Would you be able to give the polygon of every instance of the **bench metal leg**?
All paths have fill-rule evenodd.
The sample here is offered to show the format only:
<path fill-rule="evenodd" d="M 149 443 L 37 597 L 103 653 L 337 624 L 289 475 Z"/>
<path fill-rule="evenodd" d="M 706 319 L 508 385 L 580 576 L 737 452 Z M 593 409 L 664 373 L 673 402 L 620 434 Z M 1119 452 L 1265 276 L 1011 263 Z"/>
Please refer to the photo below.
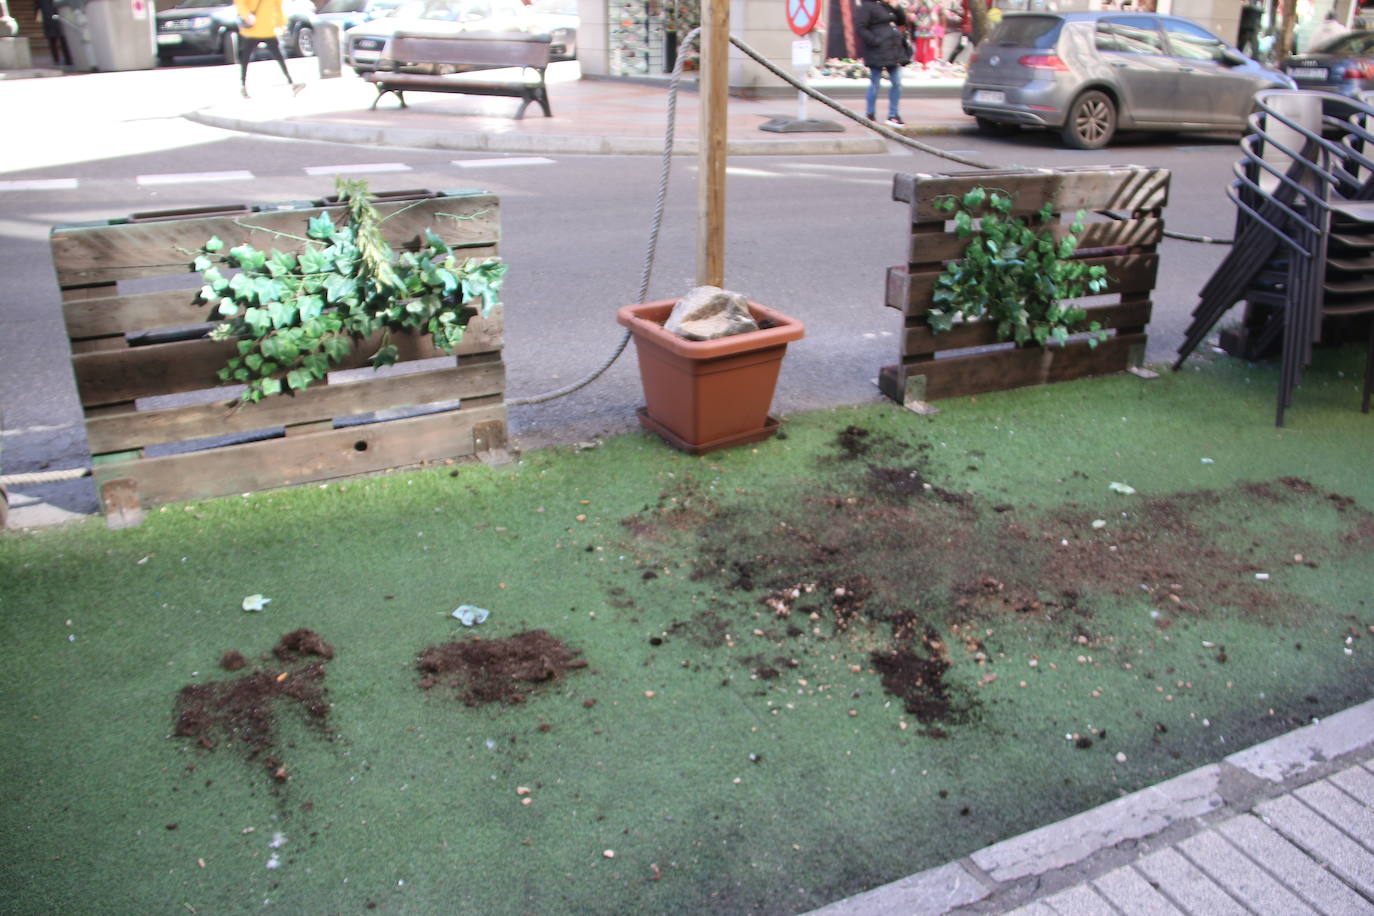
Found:
<path fill-rule="evenodd" d="M 522 119 L 527 108 L 532 102 L 538 102 L 543 110 L 545 117 L 551 117 L 551 111 L 546 90 L 542 87 L 533 87 L 521 96 L 522 100 L 515 116 L 517 120 Z"/>
<path fill-rule="evenodd" d="M 391 93 L 395 95 L 400 103 L 400 108 L 406 108 L 408 107 L 405 101 L 402 90 L 383 86 L 378 86 L 377 91 L 377 95 L 370 107 L 371 110 L 375 110 L 382 97 L 387 93 Z"/>

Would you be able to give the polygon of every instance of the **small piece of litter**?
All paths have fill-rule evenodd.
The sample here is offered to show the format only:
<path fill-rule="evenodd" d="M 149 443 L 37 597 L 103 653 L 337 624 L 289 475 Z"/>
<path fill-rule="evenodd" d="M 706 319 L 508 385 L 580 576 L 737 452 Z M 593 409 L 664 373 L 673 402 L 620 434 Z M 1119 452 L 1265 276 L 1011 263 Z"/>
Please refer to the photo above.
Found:
<path fill-rule="evenodd" d="M 281 849 L 287 842 L 287 838 L 284 833 L 276 832 L 268 845 L 272 849 Z"/>
<path fill-rule="evenodd" d="M 1118 752 L 1115 757 L 1116 761 L 1119 763 L 1123 763 L 1127 761 L 1127 757 L 1123 752 Z"/>
<path fill-rule="evenodd" d="M 1124 495 L 1131 495 L 1136 493 L 1135 488 L 1123 483 L 1113 481 L 1109 484 L 1108 489 Z"/>
<path fill-rule="evenodd" d="M 244 598 L 242 602 L 242 609 L 247 612 L 254 612 L 264 610 L 266 604 L 270 603 L 272 599 L 266 598 L 261 594 L 254 594 Z"/>
<path fill-rule="evenodd" d="M 280 861 L 279 856 L 275 853 L 273 853 L 268 860 L 265 867 L 271 871 L 280 867 Z"/>
<path fill-rule="evenodd" d="M 1091 524 L 1092 528 L 1097 529 L 1104 528 L 1107 524 L 1106 520 L 1102 519 L 1094 519 Z"/>
<path fill-rule="evenodd" d="M 1215 464 L 1215 459 L 1205 457 L 1200 459 L 1201 463 L 1206 464 Z"/>
<path fill-rule="evenodd" d="M 518 786 L 515 791 L 518 796 L 526 796 L 531 794 L 532 790 L 528 787 L 522 786 Z"/>
<path fill-rule="evenodd" d="M 482 608 L 470 605 L 462 605 L 453 611 L 451 616 L 456 619 L 465 626 L 471 626 L 483 623 L 488 619 L 490 612 Z"/>
<path fill-rule="evenodd" d="M 1268 580 L 1270 577 L 1268 573 L 1256 573 L 1254 577 L 1258 580 Z"/>
<path fill-rule="evenodd" d="M 602 854 L 604 858 L 610 859 L 614 858 L 616 854 L 614 850 L 610 849 L 605 849 Z"/>

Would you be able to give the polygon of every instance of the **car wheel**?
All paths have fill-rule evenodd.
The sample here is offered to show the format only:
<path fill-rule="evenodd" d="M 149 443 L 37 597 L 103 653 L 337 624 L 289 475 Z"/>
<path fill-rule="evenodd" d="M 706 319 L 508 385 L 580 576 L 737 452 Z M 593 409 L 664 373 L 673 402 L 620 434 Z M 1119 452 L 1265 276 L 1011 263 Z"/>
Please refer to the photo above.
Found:
<path fill-rule="evenodd" d="M 307 25 L 303 25 L 298 28 L 295 39 L 295 47 L 298 54 L 303 57 L 313 57 L 317 54 L 314 45 L 313 27 Z"/>
<path fill-rule="evenodd" d="M 1102 92 L 1093 90 L 1083 93 L 1071 105 L 1062 132 L 1063 141 L 1071 147 L 1084 150 L 1101 149 L 1108 144 L 1116 130 L 1117 116 L 1115 105 L 1109 97 Z"/>
<path fill-rule="evenodd" d="M 157 57 L 158 65 L 163 67 L 172 66 L 174 58 L 172 54 L 167 52 L 159 51 Z"/>
<path fill-rule="evenodd" d="M 1007 136 L 1017 133 L 1019 129 L 1018 125 L 1003 122 L 975 115 L 976 128 L 982 133 L 989 136 Z"/>
<path fill-rule="evenodd" d="M 237 55 L 238 48 L 236 34 L 231 31 L 227 31 L 222 35 L 221 46 L 224 62 L 228 64 L 233 64 L 238 62 Z"/>

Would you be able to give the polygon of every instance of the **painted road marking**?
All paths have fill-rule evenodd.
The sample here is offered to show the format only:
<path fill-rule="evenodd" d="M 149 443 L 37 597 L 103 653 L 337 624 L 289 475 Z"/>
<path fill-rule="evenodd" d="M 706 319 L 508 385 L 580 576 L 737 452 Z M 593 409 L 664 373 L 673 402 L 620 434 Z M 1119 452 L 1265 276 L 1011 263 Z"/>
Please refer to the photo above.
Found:
<path fill-rule="evenodd" d="M 340 165 L 316 166 L 304 167 L 305 174 L 313 176 L 334 175 L 348 173 L 377 173 L 410 171 L 411 167 L 403 163 L 388 162 L 386 163 L 367 163 Z"/>
<path fill-rule="evenodd" d="M 62 178 L 64 179 L 48 179 L 14 180 L 0 181 L 0 191 L 33 191 L 56 190 L 74 190 L 78 188 L 78 179 Z"/>
<path fill-rule="evenodd" d="M 508 158 L 496 158 L 465 160 L 452 160 L 453 165 L 462 168 L 475 168 L 553 164 L 554 160 L 542 157 L 510 157 Z"/>
<path fill-rule="evenodd" d="M 251 180 L 255 177 L 252 172 L 244 170 L 190 173 L 169 173 L 137 176 L 136 181 L 138 185 L 162 185 L 228 181 Z"/>

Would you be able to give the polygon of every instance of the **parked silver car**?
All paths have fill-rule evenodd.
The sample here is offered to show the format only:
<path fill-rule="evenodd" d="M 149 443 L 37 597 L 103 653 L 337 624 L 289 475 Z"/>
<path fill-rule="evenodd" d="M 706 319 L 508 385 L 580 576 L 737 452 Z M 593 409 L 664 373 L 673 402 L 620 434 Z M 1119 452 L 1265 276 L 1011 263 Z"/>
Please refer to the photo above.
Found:
<path fill-rule="evenodd" d="M 390 38 L 395 34 L 448 36 L 471 32 L 521 32 L 533 34 L 543 32 L 532 9 L 519 0 L 411 0 L 398 8 L 390 15 L 349 28 L 342 37 L 343 61 L 361 75 L 376 69 Z"/>
<path fill-rule="evenodd" d="M 1105 147 L 1118 130 L 1243 130 L 1257 90 L 1295 87 L 1290 77 L 1260 65 L 1188 19 L 1160 14 L 1101 11 L 1070 13 L 1008 13 L 975 50 L 962 95 L 963 109 L 987 132 L 1007 132 L 1021 126 L 1059 129 L 1066 144 L 1079 150 Z"/>

